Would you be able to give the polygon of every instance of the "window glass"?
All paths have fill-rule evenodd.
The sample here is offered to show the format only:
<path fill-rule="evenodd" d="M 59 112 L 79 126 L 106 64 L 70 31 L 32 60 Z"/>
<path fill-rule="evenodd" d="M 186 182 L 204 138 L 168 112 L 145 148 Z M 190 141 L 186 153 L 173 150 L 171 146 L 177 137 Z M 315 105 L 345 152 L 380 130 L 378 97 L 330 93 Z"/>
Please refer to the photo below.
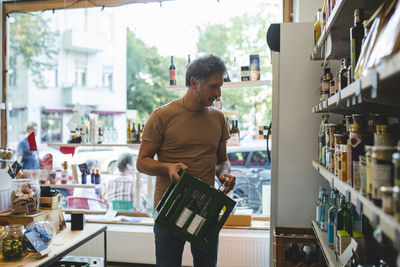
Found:
<path fill-rule="evenodd" d="M 46 143 L 61 143 L 62 139 L 62 117 L 61 113 L 55 112 L 48 113 L 44 111 L 41 114 L 41 124 L 40 122 L 41 128 L 41 142 Z"/>
<path fill-rule="evenodd" d="M 249 152 L 231 152 L 233 153 L 228 153 L 228 159 L 231 165 L 235 166 L 236 165 L 242 166 L 246 164 L 246 161 L 249 154 Z"/>
<path fill-rule="evenodd" d="M 254 151 L 252 154 L 250 162 L 250 165 L 260 167 L 270 168 L 270 164 L 268 160 L 268 156 L 266 151 Z"/>

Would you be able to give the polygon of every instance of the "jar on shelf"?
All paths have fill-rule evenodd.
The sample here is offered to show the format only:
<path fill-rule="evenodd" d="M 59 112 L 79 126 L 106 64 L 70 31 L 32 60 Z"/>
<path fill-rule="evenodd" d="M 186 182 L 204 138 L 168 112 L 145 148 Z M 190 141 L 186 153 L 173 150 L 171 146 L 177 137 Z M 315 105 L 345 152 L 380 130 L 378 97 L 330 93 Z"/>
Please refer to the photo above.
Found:
<path fill-rule="evenodd" d="M 380 191 L 381 191 L 382 201 L 382 207 L 385 213 L 392 214 L 394 214 L 394 204 L 393 191 L 394 193 L 393 187 L 389 186 L 381 186 Z"/>
<path fill-rule="evenodd" d="M 40 190 L 39 183 L 37 179 L 14 179 L 12 184 L 11 203 L 11 209 L 13 213 L 17 213 L 30 214 L 36 213 L 39 209 L 40 194 Z"/>
<path fill-rule="evenodd" d="M 26 247 L 26 243 L 24 239 L 24 234 L 25 230 L 23 225 L 19 224 L 12 224 L 6 226 L 4 231 L 1 236 L 1 250 L 3 258 L 7 260 L 14 260 L 23 258 L 26 254 L 27 250 Z"/>
<path fill-rule="evenodd" d="M 372 149 L 372 198 L 379 207 L 381 204 L 382 196 L 380 190 L 381 186 L 392 186 L 392 154 L 396 151 L 396 147 L 386 146 L 373 146 Z"/>
<path fill-rule="evenodd" d="M 344 182 L 347 183 L 348 183 L 348 179 L 347 164 L 347 145 L 340 145 L 340 161 L 339 166 L 340 164 L 339 170 L 340 174 L 339 175 L 339 179 Z"/>
<path fill-rule="evenodd" d="M 374 134 L 374 146 L 390 146 L 394 145 L 394 140 L 392 137 L 392 136 L 389 131 L 389 126 L 387 125 L 376 125 L 376 130 Z"/>

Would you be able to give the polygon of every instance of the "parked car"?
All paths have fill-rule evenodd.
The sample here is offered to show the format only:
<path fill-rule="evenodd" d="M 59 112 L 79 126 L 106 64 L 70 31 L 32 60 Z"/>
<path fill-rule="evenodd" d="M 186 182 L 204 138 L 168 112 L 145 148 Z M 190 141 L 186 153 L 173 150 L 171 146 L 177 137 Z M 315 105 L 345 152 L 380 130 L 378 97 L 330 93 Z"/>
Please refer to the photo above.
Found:
<path fill-rule="evenodd" d="M 232 174 L 236 176 L 236 184 L 233 190 L 233 198 L 237 203 L 236 207 L 245 207 L 253 209 L 253 213 L 258 213 L 261 211 L 262 203 L 262 185 L 270 185 L 270 179 L 271 175 L 270 168 L 270 162 L 267 154 L 266 141 L 258 142 L 260 141 L 238 146 L 228 146 L 227 150 L 227 154 L 232 170 Z"/>

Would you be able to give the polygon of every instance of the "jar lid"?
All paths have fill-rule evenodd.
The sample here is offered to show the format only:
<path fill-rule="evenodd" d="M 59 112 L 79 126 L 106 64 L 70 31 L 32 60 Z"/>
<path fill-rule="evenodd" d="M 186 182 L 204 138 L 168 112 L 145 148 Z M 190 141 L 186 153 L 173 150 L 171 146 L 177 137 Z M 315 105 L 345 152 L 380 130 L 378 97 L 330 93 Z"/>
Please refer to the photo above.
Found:
<path fill-rule="evenodd" d="M 400 153 L 398 152 L 394 153 L 392 156 L 392 160 L 393 164 L 398 165 L 400 164 Z"/>
<path fill-rule="evenodd" d="M 349 126 L 349 131 L 354 132 L 358 132 L 360 130 L 360 126 L 357 124 L 353 124 Z"/>
<path fill-rule="evenodd" d="M 380 189 L 381 192 L 387 194 L 393 194 L 394 190 L 393 191 L 394 187 L 388 186 L 381 186 Z"/>

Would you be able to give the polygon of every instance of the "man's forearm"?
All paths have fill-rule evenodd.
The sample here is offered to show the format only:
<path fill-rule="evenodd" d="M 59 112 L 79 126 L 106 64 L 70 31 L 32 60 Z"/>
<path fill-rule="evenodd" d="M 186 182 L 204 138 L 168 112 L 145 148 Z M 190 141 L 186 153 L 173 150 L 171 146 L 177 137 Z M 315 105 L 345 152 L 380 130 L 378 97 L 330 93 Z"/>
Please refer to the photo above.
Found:
<path fill-rule="evenodd" d="M 168 168 L 166 167 L 166 163 L 161 163 L 153 159 L 149 158 L 145 158 L 137 162 L 137 166 L 136 166 L 138 171 L 152 176 L 168 176 Z"/>
<path fill-rule="evenodd" d="M 224 161 L 220 163 L 216 166 L 216 174 L 218 178 L 222 173 L 229 173 L 229 175 L 231 171 L 231 167 L 229 161 Z"/>

